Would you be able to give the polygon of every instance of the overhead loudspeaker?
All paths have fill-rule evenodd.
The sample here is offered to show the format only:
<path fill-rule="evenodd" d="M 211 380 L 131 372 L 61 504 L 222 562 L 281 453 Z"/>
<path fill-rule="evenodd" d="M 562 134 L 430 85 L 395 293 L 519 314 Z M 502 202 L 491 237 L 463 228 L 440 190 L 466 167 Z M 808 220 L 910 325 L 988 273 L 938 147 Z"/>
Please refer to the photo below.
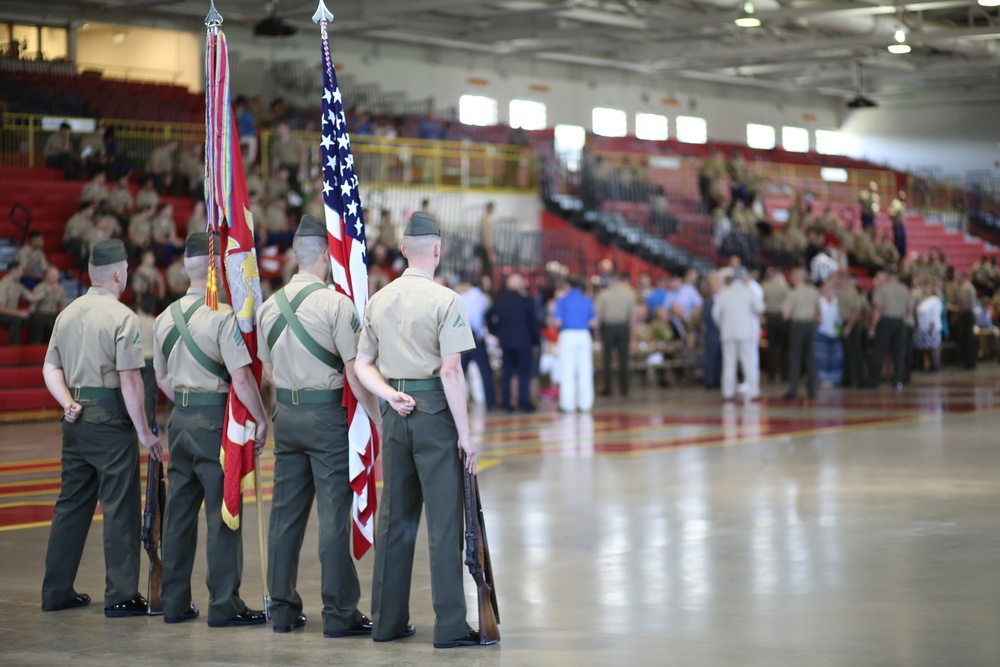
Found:
<path fill-rule="evenodd" d="M 262 20 L 253 26 L 253 32 L 255 36 L 264 37 L 285 37 L 294 35 L 298 29 L 277 17 L 272 16 Z"/>

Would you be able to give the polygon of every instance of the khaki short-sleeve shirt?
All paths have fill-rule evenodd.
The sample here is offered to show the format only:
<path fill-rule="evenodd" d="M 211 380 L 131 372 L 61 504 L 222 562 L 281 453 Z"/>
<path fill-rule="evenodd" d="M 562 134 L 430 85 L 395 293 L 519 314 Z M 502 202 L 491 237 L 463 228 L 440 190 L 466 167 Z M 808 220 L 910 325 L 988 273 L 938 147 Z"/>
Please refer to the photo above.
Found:
<path fill-rule="evenodd" d="M 25 272 L 34 275 L 41 275 L 48 269 L 49 265 L 43 250 L 37 249 L 26 245 L 20 248 L 16 254 L 15 259 Z"/>
<path fill-rule="evenodd" d="M 789 285 L 785 281 L 771 280 L 766 280 L 762 286 L 764 297 L 765 312 L 769 314 L 781 313 L 784 302 L 790 291 Z"/>
<path fill-rule="evenodd" d="M 63 241 L 76 240 L 81 240 L 85 238 L 94 225 L 94 221 L 81 213 L 76 213 L 68 220 L 64 230 Z"/>
<path fill-rule="evenodd" d="M 29 299 L 30 293 L 24 285 L 18 280 L 16 280 L 9 274 L 0 279 L 0 304 L 7 308 L 17 309 L 21 298 Z"/>
<path fill-rule="evenodd" d="M 33 297 L 44 295 L 35 305 L 35 312 L 41 314 L 55 314 L 61 309 L 66 307 L 69 302 L 64 288 L 61 283 L 51 283 L 44 281 L 39 283 L 33 288 L 32 293 Z"/>
<path fill-rule="evenodd" d="M 595 305 L 595 310 L 600 321 L 605 324 L 622 324 L 629 323 L 635 308 L 635 296 L 628 287 L 621 283 L 617 283 L 601 292 L 598 296 Z"/>
<path fill-rule="evenodd" d="M 130 191 L 126 188 L 117 188 L 110 193 L 108 200 L 108 204 L 113 211 L 120 216 L 131 211 L 134 206 L 134 199 Z"/>
<path fill-rule="evenodd" d="M 812 284 L 801 284 L 790 291 L 784 302 L 783 311 L 792 321 L 801 322 L 815 322 L 819 313 L 820 293 Z"/>
<path fill-rule="evenodd" d="M 145 366 L 138 315 L 118 301 L 110 291 L 99 287 L 91 287 L 88 292 L 75 300 L 57 317 L 45 359 L 46 362 L 63 369 L 67 386 L 120 388 L 119 371 L 139 369 Z"/>
<path fill-rule="evenodd" d="M 902 318 L 906 315 L 912 299 L 911 295 L 905 286 L 897 282 L 891 282 L 880 287 L 873 295 L 873 305 L 881 309 L 881 317 L 888 318 Z"/>
<path fill-rule="evenodd" d="M 267 338 L 281 315 L 274 295 L 263 304 L 258 312 L 258 356 L 263 362 L 273 364 L 273 380 L 278 388 L 304 390 L 330 390 L 343 388 L 344 376 L 318 359 L 305 347 L 287 324 L 275 342 L 273 349 L 267 347 Z M 346 363 L 356 357 L 360 322 L 352 301 L 345 296 L 325 287 L 307 296 L 295 312 L 305 331 L 322 347 L 338 356 Z M 294 276 L 284 290 L 287 299 L 292 302 L 297 294 L 308 285 L 321 282 L 317 276 L 301 273 Z"/>
<path fill-rule="evenodd" d="M 169 377 L 173 391 L 208 392 L 225 393 L 230 385 L 202 366 L 189 351 L 183 340 L 179 338 L 172 348 L 169 359 L 163 353 L 163 343 L 176 327 L 169 308 L 156 318 L 153 329 L 154 342 L 153 349 L 154 369 L 160 374 Z M 188 323 L 188 328 L 197 347 L 212 360 L 222 364 L 231 372 L 251 363 L 251 358 L 237 324 L 235 314 L 230 306 L 222 304 L 214 311 L 203 304 L 192 315 Z M 190 289 L 179 301 L 182 313 L 187 311 L 196 300 L 205 296 L 205 290 Z"/>
<path fill-rule="evenodd" d="M 382 375 L 388 379 L 427 379 L 439 376 L 443 357 L 468 351 L 476 347 L 463 301 L 457 293 L 434 282 L 432 276 L 421 270 L 411 268 L 372 297 L 366 310 L 359 348 L 363 353 L 378 359 Z"/>

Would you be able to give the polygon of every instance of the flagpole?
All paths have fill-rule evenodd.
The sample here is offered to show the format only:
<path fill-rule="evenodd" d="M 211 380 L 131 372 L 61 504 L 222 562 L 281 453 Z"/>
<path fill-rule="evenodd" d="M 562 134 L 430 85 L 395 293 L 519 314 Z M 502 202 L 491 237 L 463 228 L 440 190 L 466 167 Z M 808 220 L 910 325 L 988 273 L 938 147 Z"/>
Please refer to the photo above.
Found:
<path fill-rule="evenodd" d="M 215 99 L 206 99 L 206 180 L 205 184 L 207 224 L 210 242 L 210 258 L 206 301 L 211 300 L 213 309 L 217 308 L 218 290 L 218 277 L 216 273 L 214 238 L 215 232 L 223 233 L 222 224 L 233 225 L 234 212 L 230 210 L 231 182 L 225 192 L 216 192 L 215 186 L 220 183 L 219 160 L 231 157 L 217 154 L 218 150 L 225 151 L 232 149 L 227 145 L 216 146 L 214 133 L 217 124 Z M 224 37 L 221 33 L 223 18 L 214 5 L 214 0 L 210 0 L 210 10 L 205 19 L 207 34 L 206 74 L 209 78 L 206 84 L 206 94 L 209 98 L 214 92 L 217 96 L 217 61 L 213 62 L 218 56 L 218 41 L 222 39 L 224 49 Z M 266 534 L 262 491 L 261 469 L 259 455 L 255 455 L 253 472 L 258 525 L 263 605 L 266 620 L 270 622 L 269 598 L 266 580 L 267 569 L 265 539 Z M 228 116 L 228 60 L 227 56 L 225 75 L 223 120 Z M 231 409 L 236 398 L 231 393 L 227 406 L 228 418 L 233 419 Z M 248 443 L 245 437 L 239 444 L 245 447 L 254 447 L 252 433 Z M 231 527 L 234 531 L 239 524 L 237 516 Z M 223 518 L 227 519 L 225 498 L 223 504 Z M 237 402 L 237 408 L 244 412 L 246 408 Z M 237 507 L 243 504 L 239 496 L 236 500 Z M 248 297 L 253 301 L 256 295 L 251 293 Z M 225 457 L 225 443 L 222 449 L 222 457 Z M 256 271 L 256 262 L 254 258 L 254 271 Z M 223 127 L 223 133 L 230 128 Z M 238 494 L 242 497 L 242 487 Z M 225 201 L 219 200 L 220 195 Z M 252 240 L 252 225 L 250 231 Z"/>

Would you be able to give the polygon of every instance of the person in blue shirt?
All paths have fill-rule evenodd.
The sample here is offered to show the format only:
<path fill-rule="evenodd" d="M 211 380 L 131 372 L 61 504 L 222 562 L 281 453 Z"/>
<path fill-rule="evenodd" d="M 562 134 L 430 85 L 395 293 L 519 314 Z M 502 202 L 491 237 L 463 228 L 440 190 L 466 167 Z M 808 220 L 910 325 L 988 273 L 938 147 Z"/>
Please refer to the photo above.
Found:
<path fill-rule="evenodd" d="M 555 326 L 559 329 L 558 350 L 560 378 L 559 404 L 561 412 L 590 412 L 593 406 L 594 398 L 593 343 L 591 329 L 597 324 L 596 312 L 592 300 L 581 291 L 581 284 L 578 278 L 569 278 L 566 292 L 557 300 L 553 318 Z"/>
<path fill-rule="evenodd" d="M 241 147 L 246 149 L 245 160 L 247 164 L 252 164 L 256 159 L 257 146 L 256 125 L 256 120 L 249 108 L 248 101 L 245 96 L 238 96 L 234 105 L 234 112 L 238 136 Z"/>

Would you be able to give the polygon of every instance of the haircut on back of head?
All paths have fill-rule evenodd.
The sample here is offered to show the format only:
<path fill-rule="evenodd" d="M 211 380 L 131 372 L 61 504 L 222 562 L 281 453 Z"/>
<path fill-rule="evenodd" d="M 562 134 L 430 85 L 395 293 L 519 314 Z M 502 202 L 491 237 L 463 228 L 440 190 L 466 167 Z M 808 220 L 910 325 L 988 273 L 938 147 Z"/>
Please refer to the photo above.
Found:
<path fill-rule="evenodd" d="M 194 257 L 184 257 L 184 265 L 185 271 L 192 281 L 202 281 L 207 279 L 207 274 L 210 263 L 208 254 Z"/>
<path fill-rule="evenodd" d="M 440 244 L 441 240 L 439 236 L 431 235 L 423 235 L 419 236 L 404 236 L 403 244 L 408 253 L 420 255 L 429 254 L 435 246 Z"/>
<path fill-rule="evenodd" d="M 300 236 L 293 239 L 292 249 L 299 266 L 312 266 L 329 253 L 329 245 L 327 240 L 319 236 Z"/>
<path fill-rule="evenodd" d="M 128 265 L 127 261 L 123 261 L 117 263 L 99 266 L 92 264 L 88 264 L 88 272 L 92 284 L 100 286 L 106 285 L 114 279 L 114 274 L 120 270 L 123 274 L 127 273 Z"/>

